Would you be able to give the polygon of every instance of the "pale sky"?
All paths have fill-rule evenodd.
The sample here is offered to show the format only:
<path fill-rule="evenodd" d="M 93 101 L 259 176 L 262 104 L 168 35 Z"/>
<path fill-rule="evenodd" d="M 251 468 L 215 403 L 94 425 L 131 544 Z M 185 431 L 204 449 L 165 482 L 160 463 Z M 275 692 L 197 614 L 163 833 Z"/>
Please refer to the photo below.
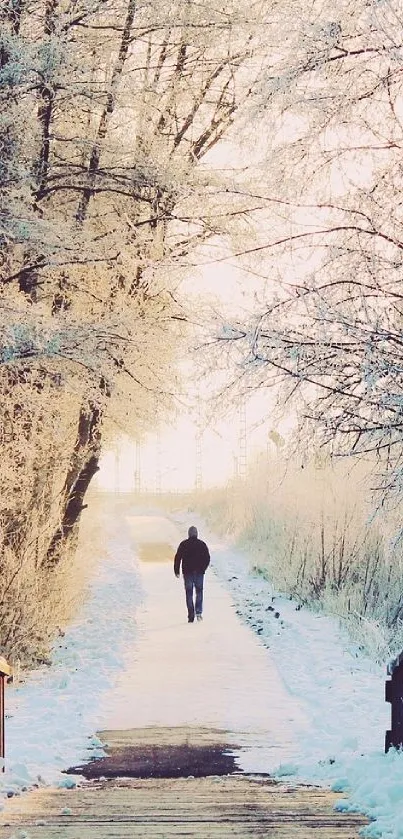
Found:
<path fill-rule="evenodd" d="M 202 469 L 203 485 L 225 484 L 238 468 L 241 431 L 239 409 L 235 407 L 233 415 L 217 422 L 203 433 L 198 458 L 196 452 L 197 427 L 193 415 L 183 415 L 156 434 L 150 435 L 141 446 L 141 482 L 146 489 L 154 489 L 159 485 L 164 489 L 193 489 L 197 471 Z M 232 258 L 217 262 L 212 261 L 227 255 L 224 244 L 217 238 L 199 255 L 201 264 L 181 284 L 181 293 L 187 297 L 201 298 L 209 305 L 225 313 L 229 320 L 246 317 L 255 309 L 262 298 L 266 281 L 245 270 Z M 345 146 L 353 149 L 342 158 L 336 157 L 325 182 L 332 201 L 343 197 L 353 186 L 367 188 L 373 177 L 373 156 L 354 152 L 354 140 L 361 144 L 366 139 L 362 127 L 338 125 L 325 131 L 322 139 L 329 151 Z M 271 417 L 273 400 L 266 390 L 247 404 L 247 453 L 249 461 L 257 450 L 265 451 L 271 430 L 284 431 Z M 119 451 L 106 453 L 99 478 L 100 484 L 122 489 L 133 484 L 136 458 L 134 443 L 121 439 L 118 445 Z M 321 249 L 312 247 L 311 254 L 304 248 L 296 247 L 279 257 L 274 268 L 285 282 L 313 271 L 322 258 Z M 204 165 L 217 170 L 243 170 L 245 166 L 245 149 L 229 138 L 215 146 Z M 309 201 L 314 205 L 318 183 L 312 179 L 312 200 L 308 191 L 305 206 L 294 210 L 294 225 L 318 227 L 326 220 L 326 211 L 308 207 Z M 294 141 L 306 131 L 305 119 L 290 113 L 278 118 L 278 132 L 273 144 Z M 265 161 L 267 154 L 265 134 L 261 132 L 247 150 L 248 164 Z M 260 246 L 271 240 L 276 229 L 276 220 L 273 214 L 269 224 L 263 213 L 255 231 Z M 397 102 L 399 114 L 403 113 L 403 102 Z M 279 225 L 283 221 L 279 210 Z"/>
<path fill-rule="evenodd" d="M 184 417 L 173 427 L 168 427 L 159 435 L 151 435 L 139 448 L 141 488 L 148 491 L 166 490 L 191 490 L 195 487 L 196 479 L 197 447 L 196 442 L 197 428 L 188 417 Z M 241 424 L 239 412 L 237 410 L 232 417 L 217 423 L 202 433 L 199 460 L 203 487 L 225 484 L 242 467 L 239 459 Z M 135 443 L 128 438 L 121 437 L 114 451 L 108 451 L 102 459 L 100 472 L 97 477 L 97 482 L 100 487 L 114 491 L 128 491 L 135 488 L 136 453 Z M 256 410 L 252 416 L 251 404 L 246 414 L 247 424 L 247 455 L 250 460 L 259 450 L 264 451 L 267 444 L 270 423 L 255 428 Z"/>
<path fill-rule="evenodd" d="M 202 469 L 202 486 L 223 485 L 234 475 L 243 470 L 241 450 L 241 426 L 239 409 L 236 405 L 233 415 L 220 418 L 204 432 L 201 439 L 199 456 L 197 456 L 197 427 L 193 414 L 183 415 L 162 429 L 159 434 L 150 434 L 140 446 L 141 486 L 153 492 L 160 485 L 162 490 L 191 490 L 195 487 L 196 473 Z M 265 286 L 271 282 L 245 269 L 230 255 L 224 243 L 217 238 L 209 243 L 197 256 L 199 264 L 181 283 L 180 294 L 188 298 L 200 299 L 208 306 L 215 308 L 230 319 L 246 319 L 256 308 L 260 310 Z M 133 488 L 136 458 L 135 443 L 122 438 L 116 443 L 115 451 L 105 452 L 97 480 L 100 486 L 116 490 L 128 490 Z M 258 451 L 266 452 L 270 431 L 274 428 L 281 431 L 270 416 L 274 400 L 266 391 L 250 400 L 246 408 L 247 432 L 247 458 L 249 462 Z M 212 163 L 213 167 L 228 166 L 229 156 L 237 164 L 236 150 L 224 143 Z M 288 271 L 292 276 L 294 255 L 289 254 L 287 264 L 280 265 L 284 277 Z M 265 222 L 259 231 L 264 240 L 267 228 Z M 243 153 L 239 152 L 239 165 L 243 164 Z"/>
<path fill-rule="evenodd" d="M 224 420 L 219 418 L 202 433 L 198 459 L 196 442 L 197 430 L 194 415 L 183 415 L 162 429 L 159 435 L 152 434 L 140 445 L 141 477 L 141 487 L 152 492 L 160 485 L 162 490 L 192 490 L 196 482 L 197 460 L 202 473 L 202 486 L 223 485 L 242 467 L 239 456 L 241 427 L 240 408 L 236 407 L 232 416 L 226 416 Z M 204 266 L 183 282 L 182 293 L 203 298 L 212 305 L 214 301 L 230 317 L 245 315 L 253 309 L 255 292 L 262 288 L 262 280 L 248 274 L 240 268 L 222 262 Z M 124 491 L 135 487 L 136 448 L 134 442 L 122 437 L 113 451 L 106 452 L 101 462 L 101 470 L 97 478 L 97 484 L 104 488 Z M 267 392 L 263 398 L 256 397 L 250 401 L 246 409 L 247 429 L 247 453 L 249 460 L 258 449 L 265 450 L 269 431 L 271 427 L 270 418 L 262 426 L 261 421 L 267 412 Z"/>

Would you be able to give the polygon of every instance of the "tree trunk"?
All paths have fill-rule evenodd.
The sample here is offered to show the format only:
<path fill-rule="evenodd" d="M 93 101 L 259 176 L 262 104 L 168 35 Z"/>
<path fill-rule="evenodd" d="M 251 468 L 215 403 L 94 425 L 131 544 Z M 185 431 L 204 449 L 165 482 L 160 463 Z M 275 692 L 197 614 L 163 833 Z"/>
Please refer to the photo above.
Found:
<path fill-rule="evenodd" d="M 45 564 L 49 566 L 55 565 L 60 561 L 62 545 L 73 535 L 82 511 L 85 507 L 83 501 L 91 481 L 99 468 L 100 447 L 101 439 L 100 430 L 101 410 L 93 404 L 87 410 L 81 409 L 79 418 L 76 441 L 70 467 L 64 484 L 61 523 L 52 537 L 45 559 Z"/>

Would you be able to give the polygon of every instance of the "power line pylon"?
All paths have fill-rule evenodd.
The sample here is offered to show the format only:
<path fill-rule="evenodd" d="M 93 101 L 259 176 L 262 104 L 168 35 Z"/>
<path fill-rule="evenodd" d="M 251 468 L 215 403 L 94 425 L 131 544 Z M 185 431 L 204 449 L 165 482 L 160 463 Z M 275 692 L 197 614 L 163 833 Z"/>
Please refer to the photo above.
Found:
<path fill-rule="evenodd" d="M 201 399 L 198 395 L 197 402 L 196 429 L 195 448 L 195 489 L 197 493 L 203 489 L 203 426 L 202 422 Z"/>
<path fill-rule="evenodd" d="M 156 493 L 161 495 L 162 489 L 162 454 L 161 437 L 159 431 L 157 435 L 156 446 Z"/>
<path fill-rule="evenodd" d="M 202 457 L 202 431 L 198 427 L 196 435 L 196 450 L 195 473 L 195 487 L 196 491 L 201 491 L 203 487 L 203 480 Z"/>
<path fill-rule="evenodd" d="M 247 468 L 247 429 L 246 406 L 246 401 L 243 396 L 239 408 L 239 453 L 237 461 L 237 470 L 238 476 L 242 479 L 246 478 Z"/>
<path fill-rule="evenodd" d="M 114 490 L 115 494 L 119 494 L 120 490 L 120 453 L 117 445 L 114 452 Z"/>
<path fill-rule="evenodd" d="M 134 454 L 135 458 L 134 469 L 134 489 L 137 494 L 140 494 L 141 490 L 141 457 L 140 444 L 137 440 L 135 443 L 135 450 Z"/>

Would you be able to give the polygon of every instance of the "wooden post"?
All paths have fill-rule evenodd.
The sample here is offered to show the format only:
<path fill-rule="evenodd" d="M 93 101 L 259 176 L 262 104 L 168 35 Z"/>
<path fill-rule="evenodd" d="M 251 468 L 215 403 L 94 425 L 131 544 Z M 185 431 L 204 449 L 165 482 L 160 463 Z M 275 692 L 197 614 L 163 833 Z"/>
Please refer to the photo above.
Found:
<path fill-rule="evenodd" d="M 385 742 L 385 753 L 392 747 L 399 748 L 403 748 L 403 651 L 395 660 L 388 665 L 387 672 L 392 678 L 386 681 L 385 686 L 385 701 L 391 703 L 391 729 L 386 731 Z"/>
<path fill-rule="evenodd" d="M 5 683 L 6 677 L 12 676 L 12 670 L 10 666 L 4 658 L 0 656 L 0 756 L 4 762 L 5 754 Z M 4 773 L 4 764 L 2 770 Z"/>

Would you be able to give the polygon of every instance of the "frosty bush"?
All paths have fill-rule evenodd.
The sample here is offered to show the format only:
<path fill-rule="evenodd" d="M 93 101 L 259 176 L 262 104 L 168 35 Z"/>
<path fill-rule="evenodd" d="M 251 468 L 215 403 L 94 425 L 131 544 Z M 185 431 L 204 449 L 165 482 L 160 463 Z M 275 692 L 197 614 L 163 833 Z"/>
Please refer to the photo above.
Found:
<path fill-rule="evenodd" d="M 52 645 L 58 636 L 63 634 L 63 628 L 76 614 L 85 596 L 87 583 L 102 551 L 102 537 L 99 527 L 90 517 L 83 521 L 78 537 L 77 550 L 68 562 L 59 563 L 54 569 L 38 566 L 36 551 L 37 542 L 41 535 L 39 527 L 33 529 L 24 547 L 7 544 L 4 538 L 5 530 L 3 526 L 0 547 L 2 559 L 0 582 L 0 652 L 18 668 L 50 662 Z M 101 503 L 96 496 L 91 496 L 91 509 L 97 514 Z"/>
<path fill-rule="evenodd" d="M 369 464 L 352 467 L 343 461 L 318 467 L 314 462 L 302 464 L 275 458 L 252 467 L 245 482 L 234 481 L 225 489 L 212 490 L 196 497 L 194 503 L 215 529 L 227 534 L 249 553 L 256 568 L 264 573 L 279 590 L 298 600 L 301 604 L 333 614 L 346 623 L 352 636 L 373 654 L 383 660 L 401 650 L 403 643 L 403 600 L 402 581 L 403 563 L 400 539 L 400 523 L 397 515 L 380 513 L 371 507 Z"/>

